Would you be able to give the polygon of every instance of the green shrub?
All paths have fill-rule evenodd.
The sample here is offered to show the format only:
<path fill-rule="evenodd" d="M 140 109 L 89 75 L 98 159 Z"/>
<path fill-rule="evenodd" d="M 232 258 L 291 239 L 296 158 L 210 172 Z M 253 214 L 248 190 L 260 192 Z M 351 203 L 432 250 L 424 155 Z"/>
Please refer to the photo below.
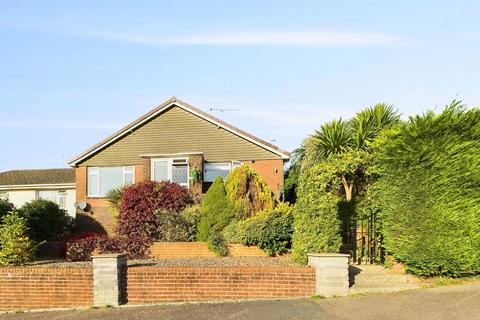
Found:
<path fill-rule="evenodd" d="M 235 168 L 227 177 L 225 181 L 225 187 L 228 199 L 229 199 L 238 215 L 240 220 L 250 217 L 263 210 L 273 209 L 276 204 L 276 199 L 271 189 L 261 176 L 257 173 L 248 165 L 242 165 L 242 166 Z"/>
<path fill-rule="evenodd" d="M 199 225 L 198 228 L 198 239 L 205 242 L 208 238 L 211 231 L 220 232 L 227 226 L 234 217 L 230 202 L 227 197 L 224 185 L 221 177 L 217 177 L 212 185 L 206 194 L 202 205 Z"/>
<path fill-rule="evenodd" d="M 458 277 L 480 273 L 480 109 L 464 110 L 458 103 L 454 103 L 438 115 L 430 112 L 422 116 L 415 116 L 395 130 L 390 131 L 379 143 L 376 155 L 379 178 L 375 186 L 375 200 L 381 208 L 380 215 L 383 225 L 384 247 L 395 259 L 406 264 L 409 271 L 424 276 L 444 275 Z"/>
<path fill-rule="evenodd" d="M 26 219 L 29 235 L 31 239 L 37 242 L 46 241 L 52 241 L 61 240 L 68 236 L 72 230 L 74 222 L 73 218 L 69 216 L 65 210 L 60 209 L 58 205 L 51 201 L 40 199 L 27 203 L 18 210 L 19 214 Z"/>
<path fill-rule="evenodd" d="M 29 238 L 27 233 L 28 229 L 26 225 L 26 221 L 24 218 L 20 217 L 18 213 L 11 213 L 6 215 L 2 219 L 2 223 L 0 226 L 0 265 L 6 266 L 13 265 L 22 265 L 33 260 L 35 251 L 37 247 Z"/>
<path fill-rule="evenodd" d="M 291 241 L 293 230 L 293 207 L 289 206 L 288 204 L 282 203 L 274 209 L 263 211 L 252 217 L 238 223 L 237 230 L 237 237 L 240 243 L 247 245 L 256 245 L 271 256 L 273 256 L 287 252 L 291 247 Z"/>
<path fill-rule="evenodd" d="M 193 206 L 185 208 L 180 214 L 186 223 L 187 229 L 188 238 L 186 241 L 192 242 L 197 240 L 198 229 L 198 225 L 200 220 L 200 216 L 201 206 L 199 205 L 193 205 Z"/>
<path fill-rule="evenodd" d="M 227 243 L 219 231 L 211 231 L 209 232 L 207 240 L 208 246 L 208 248 L 212 251 L 218 256 L 223 257 L 228 255 L 228 248 Z"/>
<path fill-rule="evenodd" d="M 189 212 L 181 214 L 164 209 L 159 209 L 154 213 L 157 219 L 157 230 L 155 238 L 156 241 L 164 241 L 169 242 L 182 241 L 193 241 L 196 237 L 196 224 L 197 222 L 193 216 Z"/>
<path fill-rule="evenodd" d="M 298 197 L 294 211 L 294 230 L 292 239 L 293 243 L 293 254 L 295 260 L 301 263 L 307 263 L 307 253 L 338 253 L 342 245 L 341 232 L 341 222 L 339 218 L 338 203 L 341 199 L 338 195 L 340 188 L 339 182 L 336 178 L 336 168 L 333 166 L 318 164 L 303 172 L 300 179 L 300 183 L 298 191 Z"/>
<path fill-rule="evenodd" d="M 237 226 L 238 228 L 239 221 L 235 219 L 233 219 L 223 230 L 221 233 L 224 238 L 227 242 L 228 243 L 240 243 L 240 241 L 238 237 Z"/>
<path fill-rule="evenodd" d="M 5 216 L 10 213 L 15 211 L 16 210 L 14 205 L 7 199 L 0 199 L 0 223 L 1 225 L 2 217 Z"/>

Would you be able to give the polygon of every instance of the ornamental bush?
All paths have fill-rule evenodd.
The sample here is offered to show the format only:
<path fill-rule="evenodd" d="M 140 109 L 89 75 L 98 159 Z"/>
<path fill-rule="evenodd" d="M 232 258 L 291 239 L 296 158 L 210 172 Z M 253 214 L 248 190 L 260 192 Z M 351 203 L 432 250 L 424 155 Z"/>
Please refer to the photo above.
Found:
<path fill-rule="evenodd" d="M 228 246 L 226 241 L 220 232 L 212 230 L 211 230 L 208 235 L 207 244 L 208 242 L 208 248 L 216 254 L 217 256 L 222 257 L 227 256 L 229 252 L 228 250 Z"/>
<path fill-rule="evenodd" d="M 378 144 L 376 149 L 377 169 L 379 177 L 373 188 L 374 201 L 379 205 L 383 227 L 384 245 L 388 253 L 406 265 L 409 271 L 424 276 L 433 276 L 442 275 L 458 277 L 480 273 L 480 114 L 480 109 L 465 110 L 457 101 L 438 114 L 431 112 L 415 117 L 386 134 Z"/>
<path fill-rule="evenodd" d="M 252 217 L 238 223 L 236 237 L 241 244 L 248 245 L 255 245 L 266 252 L 271 256 L 275 256 L 279 254 L 286 253 L 291 247 L 291 241 L 293 230 L 293 207 L 285 203 L 280 203 L 275 209 L 263 211 Z"/>
<path fill-rule="evenodd" d="M 263 210 L 273 209 L 276 204 L 276 199 L 272 191 L 264 179 L 249 166 L 246 164 L 236 168 L 226 177 L 225 186 L 228 198 L 232 204 L 236 212 L 240 212 L 238 218 L 242 219 L 250 217 Z"/>
<path fill-rule="evenodd" d="M 97 236 L 93 236 L 89 237 L 75 240 L 72 242 L 67 243 L 66 250 L 66 261 L 86 261 L 90 260 L 93 252 L 97 246 L 97 241 L 99 237 Z"/>
<path fill-rule="evenodd" d="M 28 231 L 26 220 L 17 213 L 11 213 L 6 215 L 2 219 L 2 223 L 0 226 L 0 265 L 4 266 L 15 265 L 22 265 L 33 260 L 35 251 L 38 247 L 29 239 L 27 231 Z"/>
<path fill-rule="evenodd" d="M 230 222 L 235 216 L 234 212 L 232 209 L 230 202 L 227 197 L 225 188 L 221 177 L 217 177 L 206 194 L 201 209 L 200 220 L 198 228 L 198 239 L 201 241 L 206 241 L 212 231 L 221 232 Z"/>
<path fill-rule="evenodd" d="M 196 236 L 196 219 L 190 215 L 190 211 L 182 212 L 182 214 L 177 213 L 164 209 L 158 209 L 155 213 L 157 220 L 157 231 L 155 237 L 155 241 L 160 241 L 173 242 L 177 241 L 182 242 L 195 240 Z"/>
<path fill-rule="evenodd" d="M 157 219 L 154 212 L 159 209 L 165 209 L 177 213 L 181 212 L 184 208 L 193 203 L 193 198 L 190 192 L 185 188 L 175 183 L 167 182 L 157 182 L 147 181 L 123 188 L 120 209 L 120 213 L 117 226 L 117 230 L 118 234 L 128 238 L 144 239 L 147 244 L 154 240 L 157 227 Z"/>
<path fill-rule="evenodd" d="M 0 225 L 2 222 L 2 217 L 5 216 L 10 213 L 16 211 L 15 206 L 7 199 L 0 198 Z"/>
<path fill-rule="evenodd" d="M 302 172 L 298 192 L 298 196 L 294 211 L 294 229 L 292 238 L 293 244 L 293 256 L 295 260 L 301 263 L 307 263 L 307 253 L 338 253 L 342 245 L 341 232 L 341 222 L 339 218 L 338 203 L 341 198 L 338 196 L 340 188 L 339 182 L 336 175 L 336 170 L 335 166 L 318 164 Z"/>
<path fill-rule="evenodd" d="M 68 215 L 66 211 L 61 209 L 56 203 L 48 200 L 38 199 L 25 204 L 18 211 L 20 215 L 26 219 L 29 235 L 32 240 L 37 242 L 62 240 L 70 234 L 73 228 L 74 223 L 74 219 Z"/>

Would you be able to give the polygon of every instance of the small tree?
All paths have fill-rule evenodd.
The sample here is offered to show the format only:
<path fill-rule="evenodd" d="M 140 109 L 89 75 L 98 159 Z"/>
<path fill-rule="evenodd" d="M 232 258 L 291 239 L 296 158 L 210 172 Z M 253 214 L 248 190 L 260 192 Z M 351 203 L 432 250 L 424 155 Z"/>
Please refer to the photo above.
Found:
<path fill-rule="evenodd" d="M 212 231 L 221 232 L 225 226 L 226 227 L 235 215 L 233 212 L 231 204 L 227 197 L 225 187 L 221 177 L 217 177 L 205 196 L 202 206 L 200 220 L 198 230 L 198 239 L 201 241 L 206 241 Z"/>
<path fill-rule="evenodd" d="M 225 187 L 228 197 L 236 211 L 239 212 L 240 219 L 248 218 L 263 210 L 273 209 L 275 207 L 276 201 L 274 194 L 264 179 L 249 166 L 247 165 L 243 165 L 234 169 L 227 177 L 225 181 Z"/>
<path fill-rule="evenodd" d="M 3 217 L 3 222 L 0 226 L 0 265 L 6 266 L 11 265 L 21 265 L 33 260 L 34 254 L 37 247 L 29 238 L 27 233 L 28 229 L 24 218 L 20 217 L 18 213 L 11 213 Z"/>

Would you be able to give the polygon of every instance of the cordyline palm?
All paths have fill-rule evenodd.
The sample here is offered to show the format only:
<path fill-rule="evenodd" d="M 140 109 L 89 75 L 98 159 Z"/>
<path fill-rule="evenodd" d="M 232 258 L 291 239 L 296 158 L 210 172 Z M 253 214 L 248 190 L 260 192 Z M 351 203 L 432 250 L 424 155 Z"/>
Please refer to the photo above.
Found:
<path fill-rule="evenodd" d="M 349 121 L 345 121 L 341 119 L 331 121 L 321 126 L 310 139 L 310 146 L 307 151 L 307 157 L 315 161 L 321 161 L 333 156 L 336 156 L 343 161 L 348 161 L 347 154 L 356 151 L 368 151 L 370 143 L 377 137 L 381 130 L 399 122 L 399 116 L 396 110 L 390 105 L 381 103 L 371 107 L 367 108 L 357 113 L 356 116 Z M 341 177 L 342 183 L 344 187 L 347 200 L 351 200 L 353 192 L 354 176 L 350 171 L 350 174 L 343 174 Z M 356 161 L 359 157 L 353 156 L 351 159 Z"/>

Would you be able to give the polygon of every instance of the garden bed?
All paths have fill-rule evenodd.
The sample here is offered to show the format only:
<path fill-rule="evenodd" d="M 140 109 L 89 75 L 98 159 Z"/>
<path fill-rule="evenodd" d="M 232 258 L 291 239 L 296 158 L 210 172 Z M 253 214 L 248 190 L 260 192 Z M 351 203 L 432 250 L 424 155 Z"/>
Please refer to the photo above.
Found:
<path fill-rule="evenodd" d="M 172 267 L 176 266 L 193 267 L 299 267 L 302 266 L 292 261 L 289 255 L 286 255 L 278 257 L 197 257 L 170 259 L 157 259 L 153 258 L 133 260 L 128 260 L 128 265 L 132 267 L 144 266 L 159 267 Z M 60 259 L 54 259 L 52 260 L 38 260 L 27 265 L 24 267 L 45 268 L 79 268 L 92 267 L 92 262 L 70 262 Z"/>

